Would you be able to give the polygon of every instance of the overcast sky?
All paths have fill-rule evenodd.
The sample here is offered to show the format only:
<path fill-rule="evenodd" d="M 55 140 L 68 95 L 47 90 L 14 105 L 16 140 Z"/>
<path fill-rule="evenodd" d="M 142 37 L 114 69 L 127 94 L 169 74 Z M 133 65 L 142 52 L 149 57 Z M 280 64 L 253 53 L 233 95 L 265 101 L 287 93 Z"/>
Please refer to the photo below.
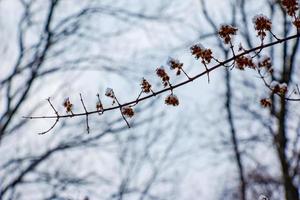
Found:
<path fill-rule="evenodd" d="M 97 99 L 95 94 L 99 93 L 105 107 L 111 106 L 111 99 L 104 97 L 106 87 L 113 88 L 121 103 L 135 99 L 140 91 L 140 82 L 143 77 L 150 81 L 155 91 L 164 88 L 155 73 L 156 68 L 166 63 L 170 56 L 184 62 L 184 68 L 191 77 L 206 69 L 190 55 L 190 46 L 199 42 L 206 47 L 212 48 L 216 57 L 224 55 L 217 48 L 217 39 L 213 37 L 199 39 L 215 32 L 207 22 L 202 13 L 200 0 L 161 0 L 95 1 L 63 0 L 56 12 L 53 28 L 63 18 L 76 12 L 86 6 L 102 7 L 102 13 L 89 16 L 81 21 L 78 35 L 64 39 L 51 49 L 44 66 L 44 70 L 56 67 L 62 69 L 57 72 L 36 80 L 27 99 L 14 118 L 12 124 L 16 124 L 26 115 L 36 116 L 55 115 L 45 99 L 51 97 L 53 103 L 60 113 L 65 113 L 62 102 L 68 96 L 74 105 L 74 113 L 83 112 L 79 96 L 81 92 L 88 110 L 94 110 Z M 110 183 L 100 188 L 96 185 L 68 188 L 64 194 L 75 199 L 81 199 L 85 196 L 93 198 L 108 199 L 130 168 L 129 163 L 143 153 L 147 141 L 157 133 L 161 134 L 161 138 L 148 153 L 153 162 L 147 161 L 141 172 L 133 173 L 133 185 L 138 186 L 145 182 L 151 171 L 152 164 L 160 161 L 169 144 L 173 144 L 170 155 L 162 165 L 160 182 L 151 189 L 152 194 L 165 193 L 168 187 L 164 188 L 162 182 L 171 178 L 173 190 L 178 192 L 177 200 L 195 199 L 218 200 L 224 189 L 235 186 L 237 178 L 235 164 L 232 160 L 232 149 L 219 150 L 222 134 L 227 138 L 228 127 L 222 107 L 224 106 L 224 70 L 218 70 L 210 74 L 210 84 L 205 76 L 174 91 L 181 104 L 175 108 L 164 105 L 164 99 L 168 94 L 163 94 L 149 107 L 150 101 L 137 106 L 142 111 L 128 121 L 133 125 L 132 129 L 123 128 L 118 135 L 111 133 L 102 140 L 96 140 L 93 147 L 83 147 L 58 154 L 50 158 L 33 173 L 28 175 L 28 181 L 43 179 L 47 171 L 51 174 L 60 173 L 97 174 Z M 51 126 L 50 120 L 29 120 L 21 127 L 9 134 L 0 145 L 0 167 L 10 160 L 30 156 L 34 157 L 59 144 L 78 137 L 82 139 L 91 138 L 106 128 L 108 124 L 120 116 L 119 111 L 111 111 L 102 116 L 94 115 L 90 116 L 91 135 L 86 134 L 85 118 L 60 120 L 60 124 L 49 133 L 42 135 L 36 135 Z M 12 70 L 18 55 L 18 26 L 23 8 L 18 0 L 0 0 L 0 37 L 1 41 L 0 52 L 0 80 L 4 79 Z M 39 0 L 33 8 L 32 23 L 37 23 L 25 35 L 25 46 L 30 46 L 40 39 L 41 24 L 45 18 L 47 7 L 46 1 Z M 231 12 L 227 0 L 206 0 L 208 12 L 218 26 L 231 21 Z M 43 195 L 47 196 L 47 185 L 37 184 L 25 184 L 16 189 L 20 199 L 40 199 Z M 0 168 L 0 188 L 11 180 L 29 163 L 23 163 L 13 169 Z M 250 21 L 254 14 L 262 13 L 269 15 L 263 6 L 265 1 L 250 1 L 246 3 Z M 7 101 L 5 88 L 0 88 L 0 115 L 4 112 Z M 16 89 L 26 83 L 28 73 L 26 71 L 11 84 Z M 171 83 L 178 83 L 186 79 L 183 75 L 176 77 L 175 72 L 166 67 L 171 78 Z M 34 51 L 29 49 L 21 65 L 25 64 L 33 58 Z M 141 120 L 160 114 L 164 115 L 150 120 L 144 124 L 135 127 Z M 131 142 L 128 138 L 138 138 L 149 133 L 149 135 Z M 111 127 L 123 126 L 125 121 L 121 121 Z M 253 102 L 260 101 L 255 95 L 251 100 Z M 37 105 L 41 106 L 31 113 L 31 109 Z M 89 58 L 81 63 L 76 59 Z M 237 92 L 237 96 L 246 95 L 242 92 Z M 242 22 L 237 16 L 237 26 Z M 121 161 L 120 155 L 124 156 L 125 162 Z M 248 77 L 255 77 L 252 73 Z M 235 75 L 240 72 L 231 72 Z M 1 176 L 4 180 L 1 185 Z"/>

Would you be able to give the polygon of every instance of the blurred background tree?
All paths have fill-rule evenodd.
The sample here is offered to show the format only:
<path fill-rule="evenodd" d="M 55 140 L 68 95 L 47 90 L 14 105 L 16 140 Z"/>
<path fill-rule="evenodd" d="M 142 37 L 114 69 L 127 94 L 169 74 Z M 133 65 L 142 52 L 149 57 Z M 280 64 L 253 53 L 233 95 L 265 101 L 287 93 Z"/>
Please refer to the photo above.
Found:
<path fill-rule="evenodd" d="M 271 199 L 299 199 L 299 166 L 300 146 L 299 105 L 297 102 L 286 101 L 283 97 L 279 97 L 270 93 L 262 81 L 254 74 L 250 70 L 244 73 L 225 70 L 224 79 L 224 114 L 227 120 L 228 131 L 221 130 L 222 137 L 224 137 L 224 144 L 222 148 L 232 147 L 232 158 L 236 163 L 237 184 L 229 184 L 224 189 L 224 194 L 229 195 L 225 198 L 220 199 L 255 199 L 258 195 L 263 193 Z M 255 37 L 252 20 L 254 15 L 262 13 L 270 17 L 273 24 L 273 30 L 281 39 L 297 32 L 280 1 L 264 1 L 258 2 L 254 7 L 254 1 L 237 0 L 231 2 L 230 10 L 225 23 L 232 24 L 239 27 L 240 39 L 244 48 L 248 49 L 258 45 L 259 41 Z M 274 46 L 269 49 L 262 52 L 261 57 L 268 55 L 272 61 L 272 67 L 274 71 L 270 79 L 275 82 L 286 83 L 289 89 L 289 94 L 293 94 L 293 89 L 297 94 L 297 85 L 299 82 L 299 70 L 296 65 L 299 61 L 299 37 L 293 41 L 285 43 L 279 46 Z M 202 12 L 212 29 L 217 30 L 219 21 L 215 20 L 209 11 L 209 6 L 203 6 Z M 263 110 L 259 104 L 259 100 L 269 96 L 273 102 L 271 108 Z M 225 58 L 230 57 L 230 52 L 219 42 L 219 47 Z M 267 42 L 275 41 L 275 38 L 270 35 Z M 202 4 L 205 5 L 205 1 L 201 0 Z"/>
<path fill-rule="evenodd" d="M 128 81 L 149 73 L 149 69 L 141 66 L 150 62 L 146 59 L 156 60 L 156 54 L 149 55 L 140 52 L 153 52 L 158 40 L 153 39 L 148 29 L 166 30 L 182 21 L 170 13 L 177 12 L 176 2 L 155 1 L 151 2 L 123 1 L 88 1 L 76 0 L 72 1 L 58 0 L 5 0 L 0 2 L 1 50 L 0 100 L 1 104 L 0 131 L 0 199 L 83 199 L 85 195 L 92 199 L 121 199 L 125 198 L 148 199 L 162 199 L 176 195 L 176 182 L 180 177 L 175 162 L 186 154 L 176 150 L 177 141 L 182 135 L 175 134 L 171 135 L 160 131 L 170 123 L 162 123 L 158 128 L 153 128 L 164 114 L 161 110 L 153 111 L 154 100 L 139 108 L 149 114 L 132 121 L 136 129 L 128 130 L 118 115 L 97 117 L 91 120 L 91 126 L 95 127 L 88 136 L 82 126 L 84 119 L 64 120 L 51 134 L 40 137 L 34 132 L 42 130 L 49 125 L 47 121 L 35 123 L 25 120 L 22 116 L 52 111 L 40 100 L 51 97 L 54 105 L 60 108 L 59 112 L 64 112 L 61 106 L 65 95 L 70 95 L 70 99 L 78 100 L 78 93 L 83 93 L 88 109 L 95 109 L 96 93 L 101 93 L 108 81 L 115 80 L 118 94 L 127 94 L 123 87 L 131 89 L 133 83 Z M 74 104 L 74 109 L 78 111 L 81 107 Z"/>

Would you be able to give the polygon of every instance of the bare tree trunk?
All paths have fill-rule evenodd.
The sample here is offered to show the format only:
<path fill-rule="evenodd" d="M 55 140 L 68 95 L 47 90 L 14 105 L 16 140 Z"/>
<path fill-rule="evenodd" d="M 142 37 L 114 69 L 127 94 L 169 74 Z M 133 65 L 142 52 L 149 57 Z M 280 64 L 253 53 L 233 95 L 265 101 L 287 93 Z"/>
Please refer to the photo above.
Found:
<path fill-rule="evenodd" d="M 297 187 L 293 184 L 293 179 L 289 173 L 290 169 L 290 168 L 287 157 L 285 152 L 287 147 L 286 124 L 286 103 L 287 103 L 284 98 L 281 98 L 281 102 L 280 103 L 281 109 L 279 113 L 278 120 L 278 131 L 275 139 L 277 150 L 278 155 L 281 166 L 282 176 L 284 189 L 285 191 L 285 196 L 286 200 L 297 200 L 299 199 L 299 195 Z"/>
<path fill-rule="evenodd" d="M 279 160 L 281 165 L 281 169 L 283 184 L 285 192 L 285 196 L 286 200 L 299 200 L 299 193 L 297 187 L 293 182 L 293 178 L 290 173 L 291 167 L 289 164 L 288 157 L 286 154 L 288 147 L 287 145 L 288 139 L 286 127 L 287 113 L 287 106 L 288 102 L 281 96 L 279 103 L 279 108 L 277 114 L 278 124 L 278 128 L 277 133 L 275 136 L 275 143 Z M 295 43 L 291 45 L 292 52 L 289 55 L 288 50 L 290 46 L 287 43 L 283 45 L 283 66 L 281 75 L 280 82 L 285 83 L 288 85 L 292 82 L 292 73 L 295 66 L 295 57 L 297 50 L 299 42 L 299 37 Z M 284 36 L 287 36 L 289 31 L 289 25 L 287 17 L 285 10 L 281 7 L 284 18 L 283 25 L 283 30 Z"/>
<path fill-rule="evenodd" d="M 237 165 L 239 177 L 240 191 L 240 199 L 242 200 L 246 200 L 246 183 L 244 175 L 244 169 L 241 158 L 241 154 L 239 148 L 238 140 L 237 138 L 236 131 L 234 123 L 232 110 L 231 103 L 232 93 L 230 83 L 230 72 L 228 68 L 226 71 L 226 102 L 225 106 L 226 106 L 228 122 L 230 127 L 231 139 L 232 140 L 233 148 L 235 156 L 235 160 Z"/>

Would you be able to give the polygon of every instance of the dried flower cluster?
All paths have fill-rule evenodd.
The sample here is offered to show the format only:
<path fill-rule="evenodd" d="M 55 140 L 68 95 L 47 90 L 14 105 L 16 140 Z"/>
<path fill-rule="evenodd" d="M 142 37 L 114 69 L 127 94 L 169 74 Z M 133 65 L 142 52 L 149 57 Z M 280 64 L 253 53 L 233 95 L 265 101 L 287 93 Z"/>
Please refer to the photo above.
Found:
<path fill-rule="evenodd" d="M 284 8 L 289 16 L 293 17 L 293 22 L 294 26 L 298 29 L 300 29 L 300 20 L 299 16 L 297 16 L 296 12 L 297 12 L 299 8 L 298 1 L 296 0 L 282 0 L 282 2 L 281 3 Z"/>
<path fill-rule="evenodd" d="M 170 67 L 171 70 L 176 70 L 176 75 L 180 75 L 181 74 L 182 66 L 183 68 L 183 63 L 182 63 L 178 60 L 173 58 L 169 58 L 168 62 L 167 63 Z"/>
<path fill-rule="evenodd" d="M 130 126 L 128 122 L 125 117 L 126 116 L 130 118 L 134 116 L 134 112 L 132 108 L 130 106 L 126 106 L 122 107 L 122 106 L 115 95 L 114 91 L 112 90 L 114 89 L 108 88 L 107 87 L 105 94 L 106 96 L 111 98 L 113 99 L 113 103 L 111 104 L 114 104 L 116 102 L 118 105 L 123 118 L 128 126 L 129 128 Z M 99 100 L 100 102 L 100 99 Z M 102 111 L 103 113 L 103 110 Z"/>
<path fill-rule="evenodd" d="M 113 89 L 111 88 L 107 88 L 105 94 L 106 96 L 112 98 L 113 100 L 112 105 L 114 105 L 116 101 L 115 95 Z"/>
<path fill-rule="evenodd" d="M 63 103 L 63 105 L 65 108 L 67 113 L 72 113 L 73 105 L 70 100 L 69 98 L 66 98 Z"/>
<path fill-rule="evenodd" d="M 191 54 L 195 56 L 196 60 L 197 59 L 201 58 L 202 59 L 202 63 L 204 64 L 208 64 L 210 63 L 212 58 L 213 58 L 211 49 L 208 49 L 204 48 L 201 44 L 197 44 L 195 45 L 190 48 L 191 52 Z"/>
<path fill-rule="evenodd" d="M 159 67 L 161 68 L 157 68 L 156 71 L 157 76 L 160 77 L 165 88 L 166 87 L 169 85 L 170 85 L 170 79 L 169 75 L 168 75 L 163 67 Z"/>
<path fill-rule="evenodd" d="M 97 94 L 98 100 L 98 102 L 96 104 L 96 109 L 99 113 L 103 113 L 104 108 L 102 102 L 101 102 L 99 94 Z"/>
<path fill-rule="evenodd" d="M 264 57 L 258 62 L 258 66 L 261 68 L 265 68 L 269 70 L 272 68 L 271 58 L 266 56 Z"/>
<path fill-rule="evenodd" d="M 271 59 L 272 58 L 266 56 L 262 57 L 258 62 L 258 65 L 259 71 L 262 69 L 266 72 L 270 74 L 272 74 L 274 70 L 273 71 Z"/>
<path fill-rule="evenodd" d="M 107 88 L 105 94 L 106 96 L 111 98 L 115 98 L 114 92 L 112 88 Z"/>
<path fill-rule="evenodd" d="M 287 88 L 287 84 L 285 83 L 281 83 L 281 84 L 276 81 L 272 81 L 274 82 L 271 82 L 270 87 L 274 93 L 280 94 L 281 95 L 285 95 L 285 93 L 286 93 L 288 89 Z"/>
<path fill-rule="evenodd" d="M 228 44 L 232 42 L 232 38 L 235 34 L 236 35 L 238 29 L 237 28 L 230 25 L 222 25 L 220 28 L 218 33 L 221 38 L 223 39 L 225 44 Z"/>
<path fill-rule="evenodd" d="M 122 114 L 130 118 L 134 116 L 134 112 L 132 108 L 128 106 L 124 107 L 122 107 Z"/>
<path fill-rule="evenodd" d="M 146 93 L 150 93 L 152 85 L 151 87 L 151 85 L 147 80 L 143 78 L 141 82 L 141 86 L 142 92 Z"/>
<path fill-rule="evenodd" d="M 266 108 L 271 106 L 272 104 L 272 103 L 271 99 L 267 98 L 264 98 L 260 100 L 261 107 L 262 106 Z"/>
<path fill-rule="evenodd" d="M 265 40 L 264 39 L 266 35 L 266 31 L 271 31 L 272 23 L 270 19 L 264 15 L 260 14 L 262 15 L 258 15 L 253 18 L 254 27 L 257 32 L 258 32 L 257 36 L 261 38 L 261 40 Z"/>
<path fill-rule="evenodd" d="M 97 111 L 102 112 L 103 110 L 103 106 L 101 102 L 97 102 L 96 107 Z"/>
<path fill-rule="evenodd" d="M 252 58 L 248 55 L 246 56 L 241 56 L 235 59 L 236 65 L 237 68 L 241 70 L 243 70 L 247 67 L 253 69 L 257 66 L 253 63 L 253 62 Z"/>
<path fill-rule="evenodd" d="M 300 18 L 298 17 L 296 17 L 293 22 L 293 23 L 297 29 L 300 29 Z"/>
<path fill-rule="evenodd" d="M 282 5 L 285 9 L 287 12 L 287 14 L 293 17 L 296 15 L 296 12 L 298 9 L 299 8 L 297 0 L 282 0 L 281 5 L 282 3 Z"/>
<path fill-rule="evenodd" d="M 165 103 L 168 105 L 177 106 L 179 105 L 179 101 L 176 95 L 172 94 L 168 95 L 165 99 Z"/>

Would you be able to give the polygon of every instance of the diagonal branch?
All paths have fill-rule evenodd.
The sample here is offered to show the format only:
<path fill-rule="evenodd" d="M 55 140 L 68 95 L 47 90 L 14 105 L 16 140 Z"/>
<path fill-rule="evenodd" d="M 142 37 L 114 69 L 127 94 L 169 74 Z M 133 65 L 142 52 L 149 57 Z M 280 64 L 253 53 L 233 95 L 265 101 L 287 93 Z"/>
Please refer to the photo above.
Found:
<path fill-rule="evenodd" d="M 224 61 L 221 61 L 217 64 L 205 71 L 194 76 L 189 79 L 163 89 L 155 92 L 155 93 L 146 96 L 138 99 L 139 103 L 153 97 L 159 94 L 161 94 L 183 86 L 207 74 L 208 73 L 213 71 L 225 65 L 226 64 L 231 62 L 240 57 L 256 51 L 258 50 L 267 48 L 281 43 L 285 43 L 290 40 L 296 39 L 296 38 L 300 37 L 300 33 L 298 33 L 282 39 L 281 39 L 252 48 L 243 52 L 239 54 L 237 54 L 228 59 Z M 111 107 L 103 109 L 103 112 L 122 108 L 123 107 L 138 103 L 136 99 L 126 103 Z M 96 110 L 93 111 L 81 113 L 75 113 L 71 116 L 75 117 L 88 115 L 100 113 Z M 57 118 L 57 116 L 44 116 L 26 117 L 26 116 L 23 118 L 32 119 L 44 119 Z M 70 117 L 70 115 L 60 115 L 60 118 L 66 118 Z M 299 101 L 298 99 L 288 99 L 286 100 L 294 101 L 298 100 Z"/>

